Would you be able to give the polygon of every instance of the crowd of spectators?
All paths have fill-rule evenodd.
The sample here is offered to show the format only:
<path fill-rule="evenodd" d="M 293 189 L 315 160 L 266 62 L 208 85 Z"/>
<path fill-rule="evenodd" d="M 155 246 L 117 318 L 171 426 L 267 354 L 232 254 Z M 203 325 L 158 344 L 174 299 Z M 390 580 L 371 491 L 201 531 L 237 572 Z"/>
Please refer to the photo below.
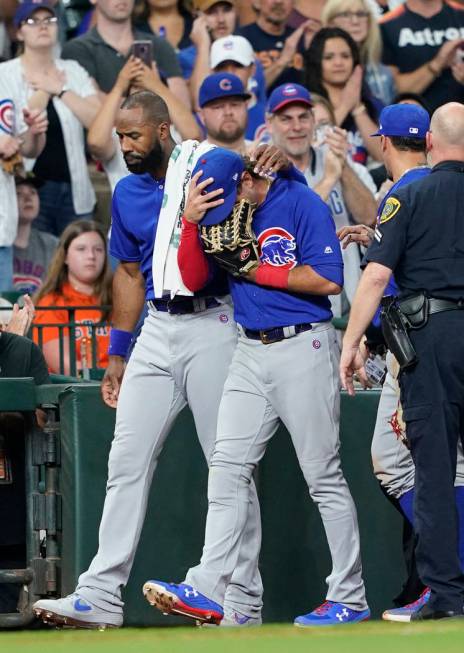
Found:
<path fill-rule="evenodd" d="M 0 290 L 34 294 L 36 306 L 58 306 L 57 310 L 37 311 L 37 324 L 65 323 L 69 314 L 61 308 L 67 305 L 89 306 L 89 311 L 76 315 L 77 322 L 99 323 L 108 319 L 108 311 L 91 308 L 110 304 L 110 268 L 106 258 L 105 226 L 93 222 L 97 197 L 94 186 L 96 170 L 107 177 L 111 190 L 127 172 L 114 128 L 116 114 L 124 97 L 137 90 L 149 90 L 161 96 L 169 108 L 174 140 L 203 139 L 244 154 L 260 142 L 275 142 L 304 174 L 308 183 L 330 206 L 337 228 L 353 223 L 372 225 L 385 186 L 386 172 L 380 164 L 379 139 L 373 139 L 382 106 L 398 101 L 417 102 L 430 111 L 448 101 L 464 101 L 464 4 L 463 0 L 164 0 L 93 0 L 87 4 L 52 0 L 2 0 L 0 16 Z M 360 252 L 354 247 L 344 251 L 346 283 L 343 295 L 334 299 L 334 314 L 346 314 L 359 277 Z M 42 328 L 41 342 L 50 370 L 59 370 L 58 329 Z M 107 329 L 98 326 L 97 362 L 104 367 Z M 84 325 L 76 335 L 87 342 L 89 335 Z M 69 371 L 68 346 L 65 334 L 65 369 Z M 79 367 L 83 366 L 80 343 L 76 350 Z"/>

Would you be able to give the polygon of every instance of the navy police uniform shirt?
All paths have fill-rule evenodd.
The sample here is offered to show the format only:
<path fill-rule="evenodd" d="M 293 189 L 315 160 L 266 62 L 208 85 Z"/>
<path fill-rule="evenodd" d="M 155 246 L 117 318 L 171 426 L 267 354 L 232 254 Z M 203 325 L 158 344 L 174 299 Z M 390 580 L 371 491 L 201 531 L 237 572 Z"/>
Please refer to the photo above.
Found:
<path fill-rule="evenodd" d="M 149 173 L 140 175 L 130 174 L 119 181 L 114 191 L 112 203 L 112 223 L 109 250 L 112 256 L 121 261 L 130 262 L 139 262 L 141 271 L 145 280 L 145 292 L 146 300 L 154 300 L 154 293 L 152 271 L 152 264 L 155 236 L 164 193 L 164 179 L 155 180 Z M 226 273 L 218 270 L 211 282 L 194 296 L 221 296 L 229 293 Z"/>
<path fill-rule="evenodd" d="M 394 195 L 397 190 L 402 187 L 426 176 L 430 174 L 430 168 L 425 166 L 416 167 L 406 171 L 393 185 L 389 191 L 381 201 L 377 213 L 376 224 L 378 225 L 386 203 L 390 195 Z M 392 275 L 384 292 L 384 296 L 397 296 L 399 293 L 398 288 L 393 275 Z M 380 327 L 380 305 L 372 321 L 375 326 Z M 376 238 L 378 238 L 380 232 L 377 232 Z M 364 260 L 361 267 L 365 266 Z"/>
<path fill-rule="evenodd" d="M 405 172 L 393 185 L 390 190 L 380 202 L 378 210 L 376 223 L 378 225 L 386 203 L 391 194 L 393 196 L 398 189 L 422 178 L 430 174 L 430 167 L 419 167 L 413 168 Z M 398 295 L 398 289 L 395 281 L 392 275 L 384 294 L 387 295 Z"/>
<path fill-rule="evenodd" d="M 343 261 L 333 219 L 326 204 L 307 186 L 292 179 L 278 178 L 272 185 L 265 200 L 257 209 L 253 218 L 253 229 L 258 241 L 261 262 L 291 270 L 298 265 L 310 265 L 321 276 L 340 285 L 343 285 Z M 236 321 L 246 328 L 256 330 L 314 322 L 328 321 L 332 318 L 329 297 L 297 293 L 269 288 L 231 277 L 230 282 Z"/>
<path fill-rule="evenodd" d="M 464 298 L 464 223 L 462 212 L 464 204 L 464 162 L 446 161 L 436 164 L 429 175 L 390 194 L 385 204 L 375 231 L 375 239 L 365 255 L 366 262 L 376 262 L 393 270 L 401 296 L 408 296 L 424 290 L 429 296 L 453 300 Z"/>

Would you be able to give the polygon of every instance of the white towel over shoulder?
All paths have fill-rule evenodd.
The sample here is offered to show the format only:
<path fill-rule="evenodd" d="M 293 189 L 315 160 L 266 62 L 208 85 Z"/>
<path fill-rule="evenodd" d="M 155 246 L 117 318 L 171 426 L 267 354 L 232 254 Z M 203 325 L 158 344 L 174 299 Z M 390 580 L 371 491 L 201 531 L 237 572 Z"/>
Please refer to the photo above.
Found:
<path fill-rule="evenodd" d="M 215 146 L 205 141 L 201 143 L 193 140 L 187 140 L 174 148 L 169 161 L 165 182 L 164 194 L 156 232 L 152 266 L 154 293 L 155 297 L 160 298 L 168 294 L 172 299 L 175 295 L 193 296 L 193 293 L 183 284 L 177 261 L 177 256 L 180 242 L 182 217 L 189 189 L 192 172 L 199 158 Z"/>

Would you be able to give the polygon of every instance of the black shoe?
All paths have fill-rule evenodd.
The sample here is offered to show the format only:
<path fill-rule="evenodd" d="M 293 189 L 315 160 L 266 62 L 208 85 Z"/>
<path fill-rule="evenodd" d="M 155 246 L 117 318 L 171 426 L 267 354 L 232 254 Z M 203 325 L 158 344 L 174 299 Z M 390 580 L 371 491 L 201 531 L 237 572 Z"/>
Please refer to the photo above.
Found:
<path fill-rule="evenodd" d="M 428 620 L 436 620 L 446 618 L 464 618 L 464 606 L 460 611 L 446 610 L 435 610 L 426 603 L 420 610 L 416 612 L 411 615 L 411 621 Z"/>

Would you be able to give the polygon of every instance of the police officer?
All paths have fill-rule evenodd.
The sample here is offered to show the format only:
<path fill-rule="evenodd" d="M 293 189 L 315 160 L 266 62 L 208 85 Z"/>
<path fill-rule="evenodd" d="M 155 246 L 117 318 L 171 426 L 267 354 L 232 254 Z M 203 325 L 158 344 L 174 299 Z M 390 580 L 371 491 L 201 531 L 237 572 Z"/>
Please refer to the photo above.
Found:
<path fill-rule="evenodd" d="M 408 439 L 416 469 L 414 518 L 417 535 L 416 558 L 420 577 L 431 589 L 430 601 L 411 617 L 412 621 L 464 616 L 464 578 L 458 556 L 458 529 L 454 493 L 458 439 L 463 440 L 464 394 L 464 341 L 462 336 L 464 322 L 464 279 L 464 223 L 462 219 L 462 207 L 464 203 L 464 105 L 449 102 L 434 113 L 426 139 L 429 159 L 433 167 L 430 175 L 391 194 L 380 217 L 374 240 L 366 255 L 367 265 L 355 298 L 344 342 L 340 369 L 342 384 L 354 395 L 353 376 L 356 371 L 364 385 L 366 380 L 359 344 L 364 331 L 372 317 L 393 271 L 400 291 L 400 300 L 414 300 L 419 305 L 424 294 L 426 309 L 422 326 L 408 332 L 417 356 L 416 362 L 402 369 L 399 379 Z"/>

